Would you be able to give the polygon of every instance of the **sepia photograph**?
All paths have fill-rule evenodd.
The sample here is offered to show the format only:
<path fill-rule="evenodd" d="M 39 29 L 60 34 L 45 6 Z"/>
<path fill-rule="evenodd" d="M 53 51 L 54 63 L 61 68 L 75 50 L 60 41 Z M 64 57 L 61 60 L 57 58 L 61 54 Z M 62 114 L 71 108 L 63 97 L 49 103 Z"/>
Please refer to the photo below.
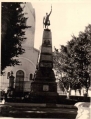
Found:
<path fill-rule="evenodd" d="M 90 119 L 91 117 L 91 64 L 91 1 L 89 0 L 42 0 L 23 0 L 17 1 L 2 0 L 1 2 L 1 57 L 0 62 L 1 66 L 0 81 L 0 118 L 46 118 L 75 119 Z"/>

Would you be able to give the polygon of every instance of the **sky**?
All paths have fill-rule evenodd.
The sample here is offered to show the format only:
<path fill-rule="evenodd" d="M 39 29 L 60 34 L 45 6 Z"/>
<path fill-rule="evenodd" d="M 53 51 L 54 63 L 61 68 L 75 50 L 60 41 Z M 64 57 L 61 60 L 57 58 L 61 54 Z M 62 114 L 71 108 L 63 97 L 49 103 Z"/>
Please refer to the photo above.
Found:
<path fill-rule="evenodd" d="M 48 27 L 51 29 L 52 33 L 52 44 L 54 49 L 54 45 L 56 48 L 60 48 L 60 45 L 66 45 L 68 41 L 70 41 L 73 34 L 77 37 L 80 31 L 84 31 L 85 27 L 86 26 L 91 23 L 91 0 L 51 0 L 47 1 L 43 0 L 39 0 L 35 1 L 36 0 L 32 1 L 31 1 L 33 8 L 34 6 L 36 18 L 35 33 L 35 48 L 39 49 L 41 45 L 42 41 L 43 29 L 43 18 L 46 14 L 47 11 L 49 13 L 51 9 L 51 4 L 52 6 L 52 13 L 50 17 L 50 21 L 51 25 Z"/>
<path fill-rule="evenodd" d="M 52 6 L 52 12 L 50 17 L 50 21 L 51 25 L 48 27 L 51 29 L 52 35 L 52 42 L 53 48 L 54 50 L 54 46 L 59 49 L 60 47 L 60 45 L 66 45 L 68 41 L 70 41 L 72 37 L 70 37 L 74 34 L 75 36 L 79 36 L 78 35 L 80 31 L 84 31 L 86 26 L 91 23 L 91 0 L 25 0 L 14 0 L 14 2 L 18 1 L 27 2 L 31 2 L 33 7 L 35 10 L 36 21 L 35 26 L 35 33 L 34 46 L 35 48 L 40 49 L 41 43 L 42 43 L 43 27 L 43 18 L 46 14 L 47 11 L 49 13 L 51 9 L 51 4 Z M 4 1 L 12 2 L 12 0 L 6 0 Z M 3 1 L 5 0 L 1 0 Z"/>

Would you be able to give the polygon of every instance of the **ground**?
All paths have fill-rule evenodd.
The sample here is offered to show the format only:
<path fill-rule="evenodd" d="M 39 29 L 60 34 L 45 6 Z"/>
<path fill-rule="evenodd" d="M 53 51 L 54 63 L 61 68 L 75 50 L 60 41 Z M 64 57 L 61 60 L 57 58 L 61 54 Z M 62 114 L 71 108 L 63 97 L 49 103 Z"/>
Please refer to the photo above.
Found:
<path fill-rule="evenodd" d="M 77 114 L 77 109 L 74 105 L 70 105 L 54 104 L 48 104 L 42 103 L 44 104 L 26 103 L 7 103 L 3 105 L 0 105 L 1 110 L 0 113 L 0 118 L 2 117 L 6 117 L 21 118 L 58 118 L 62 119 L 60 118 L 65 119 L 75 119 Z"/>

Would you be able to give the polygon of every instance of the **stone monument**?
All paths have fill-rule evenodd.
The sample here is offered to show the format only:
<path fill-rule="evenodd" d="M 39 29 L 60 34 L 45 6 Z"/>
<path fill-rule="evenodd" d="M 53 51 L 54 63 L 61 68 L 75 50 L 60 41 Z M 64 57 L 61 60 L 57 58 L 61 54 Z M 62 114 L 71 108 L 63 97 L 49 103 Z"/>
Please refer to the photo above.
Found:
<path fill-rule="evenodd" d="M 49 16 L 51 14 L 46 14 L 48 15 L 45 18 L 45 22 L 42 23 L 46 26 L 45 27 L 43 33 L 42 43 L 41 47 L 41 51 L 39 59 L 38 65 L 36 69 L 34 79 L 34 83 L 33 81 L 31 85 L 32 89 L 31 88 L 32 92 L 39 96 L 43 96 L 47 99 L 45 100 L 49 100 L 49 102 L 54 100 L 55 101 L 56 101 L 57 93 L 57 83 L 54 81 L 56 81 L 53 69 L 53 62 L 52 47 L 52 35 L 51 30 L 47 27 L 50 25 Z M 52 12 L 52 8 L 51 6 L 51 11 L 50 13 Z"/>

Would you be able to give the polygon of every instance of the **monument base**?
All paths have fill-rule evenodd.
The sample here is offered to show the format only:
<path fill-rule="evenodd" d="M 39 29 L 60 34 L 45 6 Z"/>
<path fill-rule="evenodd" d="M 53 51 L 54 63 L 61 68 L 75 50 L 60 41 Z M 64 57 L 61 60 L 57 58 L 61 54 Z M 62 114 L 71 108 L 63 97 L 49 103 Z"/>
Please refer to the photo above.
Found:
<path fill-rule="evenodd" d="M 50 103 L 56 103 L 57 97 L 58 96 L 57 91 L 57 83 L 55 82 L 45 82 L 47 81 L 44 82 L 40 81 L 42 82 L 37 81 L 33 82 L 32 81 L 31 87 L 32 85 L 33 95 L 37 97 L 43 97 L 41 98 L 45 101 L 43 102 Z"/>

